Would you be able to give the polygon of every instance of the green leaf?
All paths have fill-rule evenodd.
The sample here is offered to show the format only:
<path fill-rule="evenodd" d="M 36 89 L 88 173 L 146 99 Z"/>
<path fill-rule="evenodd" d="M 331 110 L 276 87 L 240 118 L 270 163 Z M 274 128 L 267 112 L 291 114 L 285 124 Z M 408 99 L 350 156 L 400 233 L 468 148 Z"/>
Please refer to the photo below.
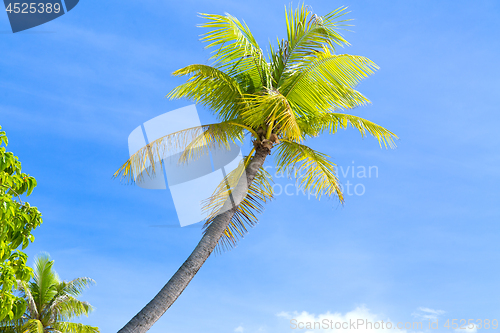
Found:
<path fill-rule="evenodd" d="M 0 218 L 2 222 L 0 226 L 0 284 L 2 288 L 0 300 L 0 319 L 16 317 L 22 311 L 22 304 L 16 301 L 13 291 L 17 284 L 17 280 L 27 281 L 31 276 L 31 270 L 26 265 L 26 254 L 15 250 L 22 244 L 23 250 L 29 245 L 29 241 L 34 239 L 30 232 L 42 223 L 40 212 L 34 207 L 30 207 L 29 203 L 22 201 L 20 195 L 27 191 L 31 194 L 36 185 L 35 179 L 23 173 L 19 159 L 11 152 L 7 152 L 3 146 L 0 149 Z M 0 144 L 7 146 L 8 140 L 4 132 L 0 130 Z M 17 304 L 13 310 L 13 303 Z M 28 181 L 24 181 L 27 176 Z"/>
<path fill-rule="evenodd" d="M 13 315 L 14 313 L 13 319 L 16 320 L 20 318 L 25 313 L 27 308 L 27 304 L 25 300 L 21 298 L 18 298 L 15 302 L 13 308 Z"/>

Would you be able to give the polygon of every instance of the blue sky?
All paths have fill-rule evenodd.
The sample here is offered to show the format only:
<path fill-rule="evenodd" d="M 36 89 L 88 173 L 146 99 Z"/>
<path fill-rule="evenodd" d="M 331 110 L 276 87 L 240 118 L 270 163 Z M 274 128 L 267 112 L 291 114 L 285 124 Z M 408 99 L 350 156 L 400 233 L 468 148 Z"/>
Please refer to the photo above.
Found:
<path fill-rule="evenodd" d="M 232 251 L 210 258 L 181 297 L 150 332 L 290 332 L 290 317 L 353 316 L 405 322 L 428 316 L 446 319 L 500 319 L 500 291 L 498 263 L 500 259 L 498 199 L 500 147 L 498 105 L 500 40 L 499 1 L 307 1 L 320 16 L 340 6 L 349 6 L 355 27 L 345 35 L 352 45 L 344 52 L 370 57 L 381 69 L 358 87 L 374 104 L 351 111 L 392 130 L 400 137 L 397 150 L 381 150 L 374 138 L 362 138 L 354 129 L 313 140 L 310 145 L 332 156 L 333 161 L 343 168 L 376 166 L 378 178 L 342 177 L 342 181 L 363 185 L 364 194 L 347 196 L 344 207 L 333 200 L 316 201 L 301 195 L 280 195 L 267 206 L 258 226 Z M 35 232 L 36 240 L 27 250 L 31 260 L 40 251 L 49 252 L 62 279 L 88 275 L 98 282 L 84 296 L 97 310 L 83 322 L 99 326 L 102 332 L 116 332 L 156 294 L 194 248 L 202 233 L 199 227 L 180 228 L 169 191 L 154 191 L 123 184 L 111 177 L 128 156 L 127 137 L 134 128 L 157 115 L 191 104 L 187 101 L 169 101 L 163 97 L 183 79 L 170 76 L 172 71 L 192 63 L 207 63 L 208 54 L 200 43 L 197 12 L 228 13 L 246 21 L 263 47 L 285 33 L 284 2 L 276 1 L 90 1 L 81 1 L 71 12 L 53 21 L 23 33 L 11 34 L 6 14 L 0 16 L 0 124 L 10 137 L 9 149 L 19 156 L 24 170 L 37 178 L 39 184 L 29 201 L 43 212 L 44 224 Z M 212 121 L 209 111 L 199 108 L 202 122 Z"/>

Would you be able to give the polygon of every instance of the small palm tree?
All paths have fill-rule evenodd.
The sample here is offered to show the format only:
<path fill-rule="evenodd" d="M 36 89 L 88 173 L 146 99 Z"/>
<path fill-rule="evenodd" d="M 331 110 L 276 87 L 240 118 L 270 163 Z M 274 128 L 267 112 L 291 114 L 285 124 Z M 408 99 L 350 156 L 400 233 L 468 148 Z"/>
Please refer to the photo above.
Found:
<path fill-rule="evenodd" d="M 343 202 L 341 187 L 336 176 L 334 166 L 326 154 L 316 151 L 304 144 L 305 140 L 327 132 L 332 134 L 351 125 L 364 135 L 368 133 L 378 139 L 380 145 L 394 147 L 394 133 L 365 119 L 343 112 L 369 103 L 368 99 L 354 88 L 360 80 L 373 73 L 379 67 L 366 57 L 336 53 L 336 48 L 349 44 L 338 32 L 347 20 L 339 20 L 346 10 L 342 7 L 322 17 L 313 14 L 305 5 L 294 9 L 286 9 L 287 38 L 278 41 L 277 46 L 270 46 L 267 59 L 247 26 L 229 14 L 223 15 L 200 14 L 207 22 L 200 27 L 211 29 L 201 38 L 213 52 L 213 66 L 196 64 L 177 70 L 174 75 L 189 75 L 189 79 L 169 93 L 170 99 L 185 98 L 209 108 L 221 122 L 170 134 L 150 143 L 133 155 L 116 173 L 134 180 L 146 165 L 154 172 L 155 163 L 161 159 L 166 151 L 180 148 L 184 150 L 180 160 L 187 163 L 205 153 L 212 147 L 228 146 L 233 143 L 242 142 L 248 133 L 252 138 L 253 147 L 242 166 L 227 177 L 226 181 L 217 188 L 206 206 L 210 214 L 205 224 L 204 235 L 190 256 L 162 289 L 120 332 L 135 333 L 146 332 L 176 300 L 217 246 L 233 246 L 257 220 L 255 213 L 262 211 L 262 204 L 272 198 L 271 176 L 262 167 L 268 155 L 274 155 L 277 170 L 297 180 L 297 184 L 304 190 L 314 192 L 319 199 L 323 196 L 336 196 Z M 245 181 L 247 186 L 238 186 Z"/>
<path fill-rule="evenodd" d="M 26 304 L 26 310 L 20 319 L 13 321 L 4 321 L 0 323 L 0 332 L 11 333 L 95 333 L 100 332 L 98 328 L 79 323 L 69 322 L 74 318 L 84 315 L 88 316 L 92 309 L 91 304 L 77 299 L 83 290 L 94 283 L 92 279 L 85 277 L 75 279 L 68 282 L 60 280 L 57 274 L 53 269 L 53 264 L 48 255 L 41 255 L 36 258 L 35 263 L 34 277 L 30 283 L 20 283 L 19 288 L 20 293 Z"/>

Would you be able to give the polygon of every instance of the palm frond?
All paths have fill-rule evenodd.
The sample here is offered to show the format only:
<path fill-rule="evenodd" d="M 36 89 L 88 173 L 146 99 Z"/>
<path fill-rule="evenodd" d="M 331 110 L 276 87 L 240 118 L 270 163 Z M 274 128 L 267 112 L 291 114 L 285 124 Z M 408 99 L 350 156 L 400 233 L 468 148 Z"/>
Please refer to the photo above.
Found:
<path fill-rule="evenodd" d="M 29 287 L 28 283 L 27 283 L 23 281 L 18 281 L 18 289 L 20 290 L 21 294 L 20 296 L 26 301 L 27 306 L 27 310 L 32 317 L 37 318 L 38 316 L 38 311 L 36 303 L 34 298 Z"/>
<path fill-rule="evenodd" d="M 61 332 L 68 333 L 100 333 L 99 328 L 86 325 L 79 323 L 64 322 L 60 322 L 55 324 L 54 323 L 54 328 L 59 331 Z"/>
<path fill-rule="evenodd" d="M 63 284 L 64 287 L 63 291 L 66 293 L 75 297 L 79 296 L 82 292 L 82 291 L 91 286 L 95 284 L 94 280 L 88 277 L 79 277 Z"/>
<path fill-rule="evenodd" d="M 180 85 L 173 89 L 166 97 L 173 99 L 186 98 L 197 103 L 205 106 L 213 111 L 220 119 L 225 120 L 236 118 L 240 107 L 238 101 L 242 96 L 242 92 L 237 80 L 216 67 L 204 65 L 196 64 L 185 67 L 174 72 L 175 76 L 187 75 L 191 76 L 186 83 Z"/>
<path fill-rule="evenodd" d="M 337 20 L 341 17 L 346 14 L 347 7 L 340 7 L 329 13 L 321 17 L 313 13 L 306 5 L 303 4 L 294 10 L 292 7 L 285 11 L 287 30 L 287 38 L 295 58 L 306 57 L 325 44 L 329 44 L 333 49 L 335 45 L 341 46 L 350 44 L 336 31 L 341 27 L 349 26 L 344 23 L 350 21 L 350 19 L 342 20 Z"/>
<path fill-rule="evenodd" d="M 44 333 L 44 328 L 43 324 L 40 320 L 36 319 L 29 319 L 24 325 L 22 329 L 22 332 L 25 333 Z"/>
<path fill-rule="evenodd" d="M 253 227 L 258 221 L 256 214 L 261 213 L 265 203 L 271 200 L 273 196 L 272 179 L 271 175 L 263 168 L 259 169 L 252 183 L 247 189 L 246 195 L 239 204 L 233 201 L 232 193 L 240 183 L 240 177 L 246 177 L 245 170 L 245 163 L 242 162 L 237 168 L 228 174 L 218 186 L 211 197 L 206 200 L 203 208 L 208 214 L 204 227 L 204 232 L 208 228 L 218 215 L 236 204 L 236 210 L 228 226 L 225 230 L 217 246 L 216 251 L 221 252 L 229 249 L 235 246 L 240 238 L 243 238 L 248 231 L 248 227 Z"/>
<path fill-rule="evenodd" d="M 210 148 L 219 148 L 230 149 L 232 144 L 242 143 L 244 139 L 244 130 L 246 129 L 253 132 L 252 129 L 244 125 L 240 124 L 238 120 L 232 120 L 203 126 L 203 132 L 194 139 L 186 147 L 180 157 L 180 162 L 187 163 L 192 160 L 194 160 L 207 153 Z"/>
<path fill-rule="evenodd" d="M 50 301 L 56 294 L 55 285 L 59 283 L 60 280 L 56 272 L 52 269 L 54 261 L 51 261 L 48 254 L 40 254 L 35 260 L 35 266 L 33 282 L 29 283 L 29 287 L 35 301 L 36 306 L 39 312 L 42 308 L 43 310 L 43 305 Z"/>
<path fill-rule="evenodd" d="M 82 316 L 87 316 L 94 308 L 87 302 L 79 300 L 69 295 L 62 295 L 54 302 L 50 308 L 50 314 L 54 316 L 56 321 L 61 321 L 68 320 Z"/>
<path fill-rule="evenodd" d="M 341 113 L 327 113 L 313 120 L 314 122 L 310 128 L 312 128 L 311 135 L 314 136 L 327 129 L 332 135 L 340 129 L 338 128 L 345 129 L 350 125 L 358 130 L 361 134 L 363 138 L 367 133 L 375 137 L 378 141 L 380 146 L 384 145 L 385 148 L 395 148 L 396 145 L 394 140 L 399 138 L 394 133 L 381 126 L 360 117 Z"/>
<path fill-rule="evenodd" d="M 339 199 L 343 203 L 343 196 L 340 183 L 335 173 L 335 164 L 329 161 L 327 155 L 316 151 L 307 146 L 294 142 L 283 140 L 281 144 L 277 146 L 277 157 L 276 159 L 277 171 L 287 175 L 290 178 L 295 178 L 298 186 L 305 191 L 311 191 L 319 200 L 323 195 L 332 196 L 337 195 Z"/>
<path fill-rule="evenodd" d="M 256 87 L 260 87 L 265 86 L 269 79 L 270 75 L 269 67 L 260 47 L 256 41 L 247 25 L 229 14 L 223 15 L 208 14 L 202 13 L 201 16 L 208 21 L 199 27 L 212 29 L 208 32 L 202 35 L 201 41 L 209 43 L 206 47 L 214 49 L 212 58 L 217 65 L 222 67 L 229 75 L 233 76 L 244 73 L 252 82 L 251 84 Z"/>
<path fill-rule="evenodd" d="M 318 110 L 325 112 L 328 110 L 349 109 L 369 103 L 369 100 L 353 88 L 363 79 L 373 73 L 379 67 L 367 58 L 363 57 L 344 54 L 340 55 L 332 54 L 327 48 L 322 51 L 317 53 L 284 82 L 280 90 L 285 97 L 302 109 L 312 112 Z"/>
<path fill-rule="evenodd" d="M 279 130 L 283 137 L 298 141 L 302 140 L 302 134 L 296 118 L 295 111 L 284 96 L 276 90 L 268 90 L 266 94 L 260 95 L 246 95 L 244 98 L 247 107 L 241 114 L 243 121 L 255 128 L 261 126 L 268 128 Z"/>
<path fill-rule="evenodd" d="M 229 14 L 223 15 L 201 13 L 200 16 L 208 22 L 199 25 L 199 27 L 212 29 L 210 31 L 202 35 L 201 41 L 209 43 L 205 48 L 215 48 L 213 58 L 218 63 L 224 64 L 239 60 L 244 57 L 248 56 L 252 56 L 260 52 L 260 48 L 247 25 Z"/>
<path fill-rule="evenodd" d="M 279 87 L 287 76 L 286 74 L 294 71 L 296 67 L 326 46 L 333 50 L 335 49 L 335 45 L 341 46 L 349 44 L 338 31 L 340 27 L 347 25 L 344 23 L 350 20 L 338 20 L 341 16 L 345 15 L 345 7 L 341 7 L 324 16 L 320 17 L 312 13 L 307 6 L 303 5 L 294 9 L 291 7 L 285 11 L 286 15 L 287 31 L 287 39 L 279 49 L 282 66 L 279 66 L 280 70 L 274 72 Z"/>
<path fill-rule="evenodd" d="M 236 120 L 213 124 L 194 127 L 172 133 L 162 137 L 150 143 L 136 152 L 124 163 L 120 169 L 115 172 L 114 177 L 120 176 L 132 182 L 139 182 L 143 180 L 144 173 L 151 176 L 157 172 L 155 165 L 167 156 L 178 154 L 183 158 L 179 161 L 189 163 L 188 157 L 194 159 L 208 152 L 208 148 L 219 146 L 228 147 L 230 143 L 242 142 L 244 128 L 238 125 Z"/>

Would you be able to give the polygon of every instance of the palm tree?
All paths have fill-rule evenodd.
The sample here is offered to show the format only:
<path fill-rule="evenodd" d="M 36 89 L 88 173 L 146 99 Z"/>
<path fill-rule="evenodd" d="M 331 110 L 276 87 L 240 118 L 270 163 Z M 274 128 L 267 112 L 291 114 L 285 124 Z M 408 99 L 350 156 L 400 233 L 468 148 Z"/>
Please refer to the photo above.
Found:
<path fill-rule="evenodd" d="M 180 295 L 216 247 L 232 247 L 257 220 L 255 215 L 272 196 L 271 177 L 262 167 L 269 154 L 274 155 L 277 170 L 295 179 L 302 189 L 315 193 L 317 198 L 334 195 L 343 201 L 341 186 L 335 174 L 334 164 L 328 160 L 328 156 L 305 145 L 304 140 L 326 132 L 332 134 L 351 125 L 364 135 L 368 133 L 378 139 L 380 145 L 394 147 L 395 135 L 388 130 L 365 119 L 343 112 L 368 103 L 368 99 L 354 88 L 360 80 L 373 73 L 379 67 L 366 57 L 336 53 L 336 48 L 349 44 L 337 31 L 348 21 L 339 19 L 345 14 L 345 8 L 340 8 L 324 16 L 316 16 L 304 4 L 296 9 L 286 9 L 287 38 L 278 41 L 277 46 L 271 46 L 267 59 L 247 26 L 231 15 L 200 14 L 207 21 L 200 26 L 211 29 L 200 38 L 213 52 L 213 66 L 198 64 L 190 65 L 174 72 L 176 76 L 186 75 L 190 78 L 167 95 L 172 99 L 186 98 L 210 109 L 220 122 L 170 134 L 150 143 L 133 155 L 115 174 L 134 180 L 146 164 L 154 172 L 155 161 L 161 160 L 164 152 L 179 147 L 185 150 L 179 160 L 188 162 L 207 152 L 207 148 L 224 146 L 243 141 L 246 134 L 252 135 L 253 148 L 245 159 L 243 170 L 229 175 L 225 184 L 220 184 L 205 206 L 212 212 L 205 223 L 203 236 L 193 252 L 156 296 L 119 332 L 145 332 L 158 320 Z M 220 209 L 231 201 L 239 204 L 227 209 Z M 238 186 L 246 181 L 248 187 Z"/>
<path fill-rule="evenodd" d="M 84 315 L 88 316 L 92 308 L 90 304 L 77 299 L 85 288 L 94 283 L 92 279 L 85 277 L 77 278 L 68 282 L 60 280 L 57 274 L 53 269 L 53 264 L 48 255 L 41 255 L 36 258 L 35 263 L 34 276 L 31 282 L 27 283 L 19 282 L 19 291 L 26 304 L 26 310 L 20 319 L 13 321 L 6 321 L 0 322 L 0 332 L 9 333 L 95 333 L 99 332 L 99 328 L 78 323 L 70 322 L 71 319 Z"/>

